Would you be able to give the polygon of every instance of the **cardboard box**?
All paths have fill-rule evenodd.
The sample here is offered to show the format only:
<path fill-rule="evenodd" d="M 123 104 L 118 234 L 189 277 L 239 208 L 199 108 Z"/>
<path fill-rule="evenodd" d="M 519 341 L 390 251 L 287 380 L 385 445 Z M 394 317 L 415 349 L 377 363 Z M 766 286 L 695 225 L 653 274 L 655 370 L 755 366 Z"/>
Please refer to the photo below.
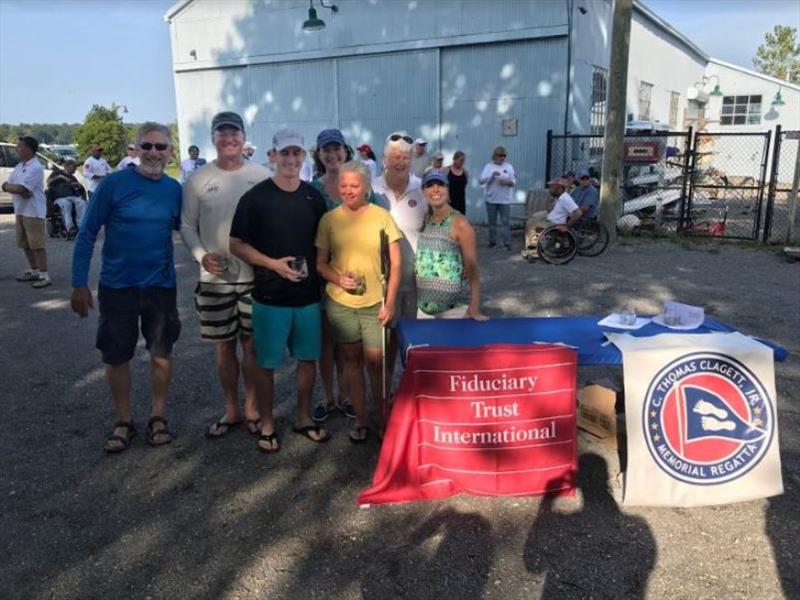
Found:
<path fill-rule="evenodd" d="M 599 384 L 590 384 L 578 389 L 578 400 L 577 423 L 580 428 L 598 437 L 616 447 L 618 435 L 624 431 L 624 415 L 617 416 L 616 410 L 619 392 Z"/>

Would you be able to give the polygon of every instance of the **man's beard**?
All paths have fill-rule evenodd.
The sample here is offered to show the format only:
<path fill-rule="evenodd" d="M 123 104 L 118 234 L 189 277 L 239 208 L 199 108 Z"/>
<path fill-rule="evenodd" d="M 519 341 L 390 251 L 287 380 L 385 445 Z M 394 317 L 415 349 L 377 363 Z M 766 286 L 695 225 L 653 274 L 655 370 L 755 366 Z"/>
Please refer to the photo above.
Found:
<path fill-rule="evenodd" d="M 163 172 L 167 162 L 159 158 L 141 157 L 139 168 L 144 174 L 152 176 L 161 175 Z"/>

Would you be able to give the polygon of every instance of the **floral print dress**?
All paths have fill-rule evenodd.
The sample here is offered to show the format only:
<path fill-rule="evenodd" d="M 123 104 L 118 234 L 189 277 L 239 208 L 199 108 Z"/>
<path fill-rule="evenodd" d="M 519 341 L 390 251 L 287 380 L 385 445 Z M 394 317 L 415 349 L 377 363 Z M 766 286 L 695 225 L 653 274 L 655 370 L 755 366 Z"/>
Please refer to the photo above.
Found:
<path fill-rule="evenodd" d="M 440 223 L 436 223 L 427 215 L 423 228 L 418 239 L 416 258 L 416 278 L 419 309 L 428 314 L 435 315 L 469 303 L 469 289 L 467 281 L 463 277 L 464 265 L 459 242 L 451 237 L 450 232 L 454 217 L 459 214 L 457 210 L 452 210 Z"/>

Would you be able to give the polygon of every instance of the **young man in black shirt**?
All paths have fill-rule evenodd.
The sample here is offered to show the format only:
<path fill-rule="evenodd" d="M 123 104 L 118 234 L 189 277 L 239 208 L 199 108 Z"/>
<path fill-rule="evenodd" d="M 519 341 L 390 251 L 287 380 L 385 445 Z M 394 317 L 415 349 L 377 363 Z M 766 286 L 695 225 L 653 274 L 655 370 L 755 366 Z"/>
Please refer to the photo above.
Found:
<path fill-rule="evenodd" d="M 230 238 L 230 252 L 254 267 L 254 282 L 252 320 L 257 365 L 256 387 L 261 409 L 262 431 L 257 445 L 260 451 L 270 453 L 279 451 L 279 442 L 275 433 L 272 412 L 274 393 L 274 370 L 284 363 L 286 347 L 297 361 L 298 415 L 293 431 L 315 442 L 326 442 L 330 437 L 329 433 L 313 424 L 309 416 L 309 407 L 316 371 L 316 362 L 321 353 L 320 279 L 316 273 L 314 240 L 318 224 L 327 209 L 322 195 L 298 177 L 305 158 L 304 138 L 293 130 L 281 130 L 274 135 L 273 144 L 276 151 L 275 176 L 256 185 L 240 199 L 231 227 Z"/>

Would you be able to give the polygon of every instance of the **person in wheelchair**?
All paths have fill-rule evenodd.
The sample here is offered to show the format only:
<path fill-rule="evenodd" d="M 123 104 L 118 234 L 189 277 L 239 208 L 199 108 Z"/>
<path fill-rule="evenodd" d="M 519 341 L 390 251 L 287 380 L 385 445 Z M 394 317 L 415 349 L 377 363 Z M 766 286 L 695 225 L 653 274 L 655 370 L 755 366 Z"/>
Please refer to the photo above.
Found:
<path fill-rule="evenodd" d="M 550 211 L 539 211 L 531 215 L 526 222 L 525 231 L 525 249 L 522 254 L 524 258 L 531 260 L 539 257 L 538 248 L 539 237 L 542 231 L 552 225 L 558 225 L 566 228 L 570 227 L 580 219 L 583 213 L 570 195 L 566 190 L 568 182 L 561 178 L 556 178 L 548 182 L 550 195 L 554 202 Z"/>
<path fill-rule="evenodd" d="M 47 181 L 47 196 L 58 208 L 68 238 L 74 238 L 77 233 L 77 223 L 80 223 L 87 208 L 86 191 L 74 174 L 77 167 L 74 158 L 66 158 L 62 169 L 55 168 Z"/>
<path fill-rule="evenodd" d="M 592 184 L 592 178 L 587 170 L 582 170 L 579 174 L 579 185 L 572 191 L 571 196 L 581 211 L 581 216 L 579 220 L 579 224 L 596 221 L 600 201 L 599 192 L 596 187 Z"/>

